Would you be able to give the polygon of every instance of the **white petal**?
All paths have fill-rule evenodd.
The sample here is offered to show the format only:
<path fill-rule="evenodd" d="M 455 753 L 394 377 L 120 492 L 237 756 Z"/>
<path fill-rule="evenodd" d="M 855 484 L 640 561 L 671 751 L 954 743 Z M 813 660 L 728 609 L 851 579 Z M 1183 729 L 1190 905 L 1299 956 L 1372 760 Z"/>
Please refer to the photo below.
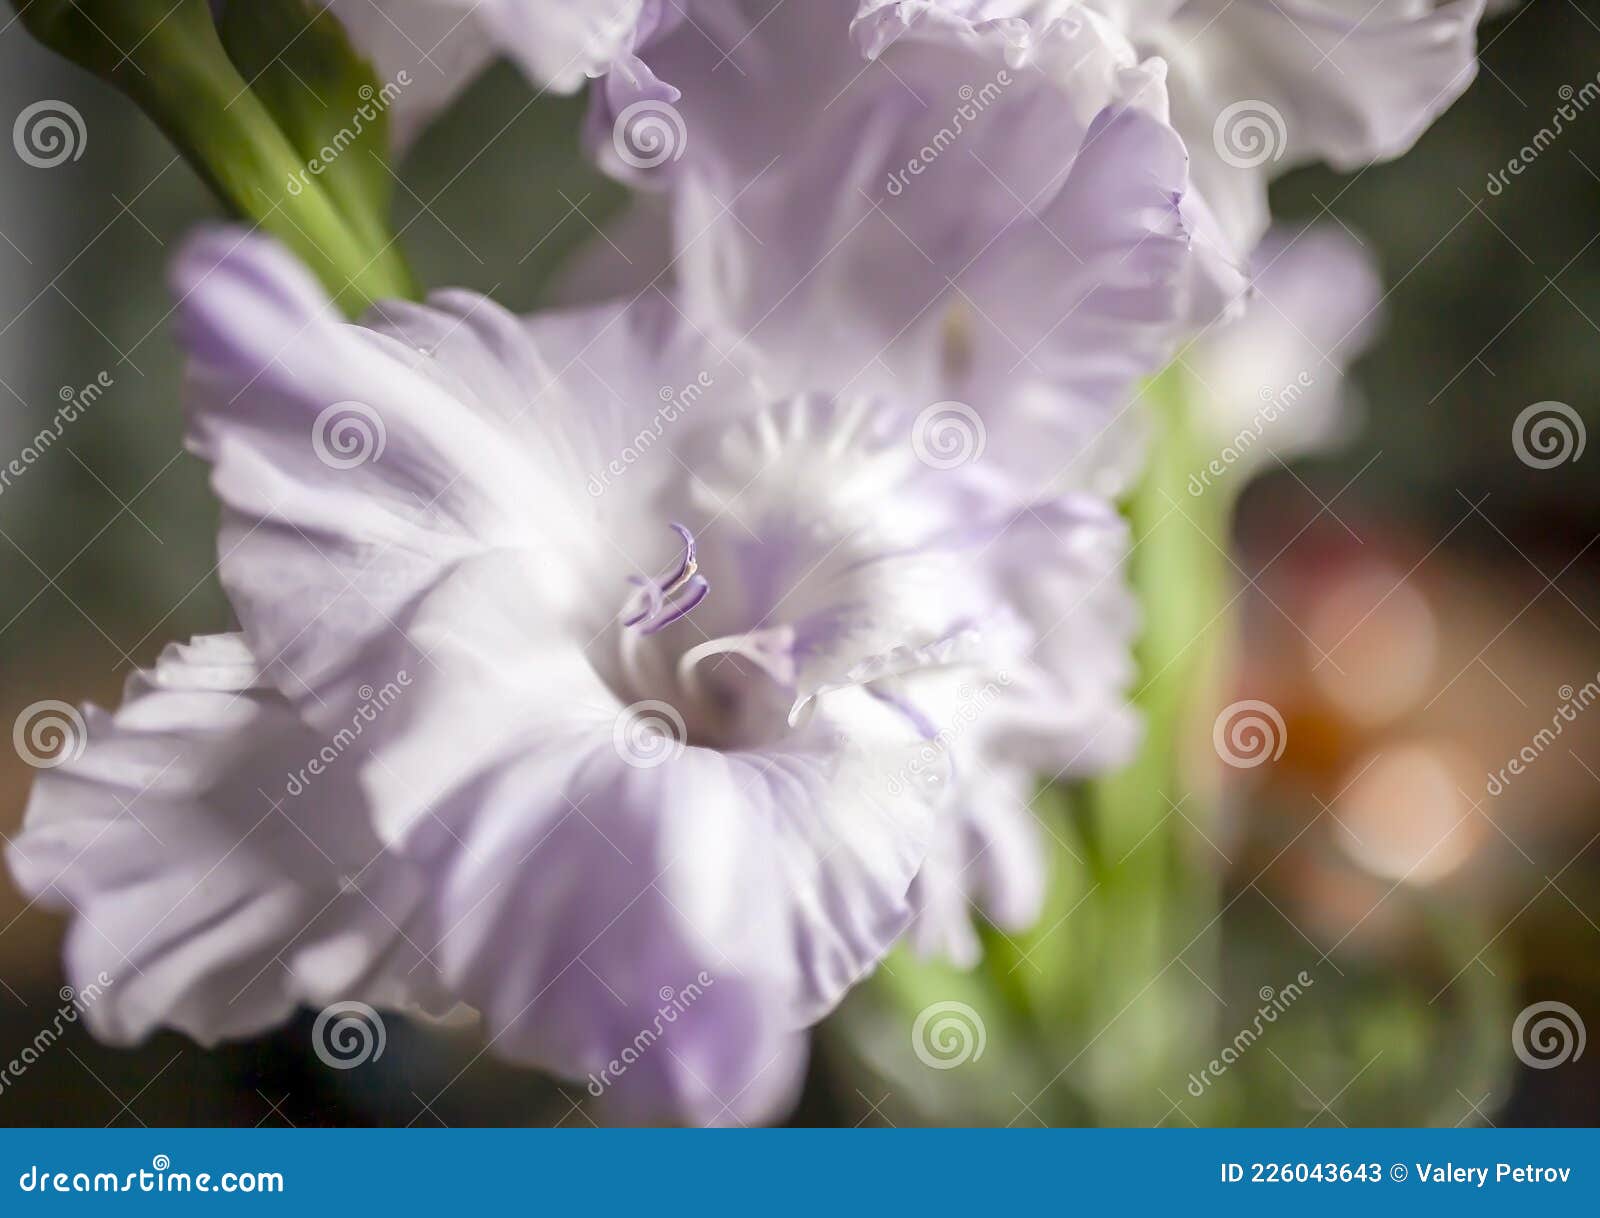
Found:
<path fill-rule="evenodd" d="M 662 22 L 670 23 L 678 14 L 660 12 L 658 0 L 324 0 L 324 5 L 345 23 L 353 44 L 369 58 L 382 81 L 397 82 L 403 72 L 407 82 L 396 98 L 391 117 L 397 142 L 407 144 L 427 121 L 461 92 L 494 57 L 504 54 L 514 60 L 540 92 L 576 93 L 590 77 L 604 75 Z"/>
<path fill-rule="evenodd" d="M 278 685 L 307 717 L 328 727 L 347 720 L 360 684 L 390 680 L 418 658 L 403 625 L 414 604 L 453 569 L 486 553 L 514 549 L 540 557 L 544 586 L 568 609 L 593 593 L 584 581 L 596 558 L 593 541 L 602 510 L 626 515 L 629 492 L 649 489 L 641 476 L 602 502 L 587 483 L 624 449 L 623 416 L 638 424 L 641 392 L 656 400 L 653 369 L 712 365 L 691 355 L 649 306 L 554 317 L 541 322 L 541 340 L 485 297 L 443 292 L 432 305 L 385 304 L 368 327 L 342 323 L 307 273 L 271 242 L 216 231 L 190 242 L 176 264 L 182 338 L 190 353 L 191 444 L 214 465 L 213 484 L 224 505 L 220 572 L 248 639 Z M 614 359 L 618 349 L 636 341 L 656 358 Z"/>
<path fill-rule="evenodd" d="M 973 925 L 972 908 L 976 905 L 987 919 L 1004 930 L 1022 932 L 1034 924 L 1043 906 L 1048 876 L 1047 855 L 1029 799 L 1037 784 L 1031 773 L 1011 766 L 964 774 L 961 795 L 938 820 L 928 859 L 912 888 L 918 914 L 906 938 L 920 955 L 940 957 L 968 969 L 981 959 L 981 945 Z"/>
<path fill-rule="evenodd" d="M 678 745 L 653 766 L 618 745 L 609 724 L 602 732 L 546 734 L 514 744 L 482 777 L 446 799 L 412 844 L 439 877 L 430 906 L 441 938 L 437 956 L 447 979 L 482 1012 L 500 1053 L 572 1076 L 598 1075 L 625 1110 L 650 1112 L 663 1093 L 697 1123 L 771 1118 L 793 1083 L 797 1034 L 882 955 L 910 918 L 906 892 L 921 860 L 926 827 L 902 819 L 921 816 L 914 800 L 897 807 L 868 804 L 856 795 L 864 776 L 836 766 L 832 747 L 730 755 Z M 607 1079 L 606 1067 L 650 1028 L 662 1035 L 623 1076 Z M 701 992 L 664 1029 L 657 1019 L 660 1008 L 693 984 Z"/>
<path fill-rule="evenodd" d="M 1172 116 L 1190 148 L 1197 185 L 1230 233 L 1237 256 L 1247 255 L 1268 226 L 1265 185 L 1272 174 L 1318 159 L 1346 171 L 1403 154 L 1476 76 L 1475 33 L 1484 0 L 1456 0 L 1436 6 L 1427 0 L 1190 0 L 1168 21 L 1139 23 L 1129 32 L 1142 49 L 1171 59 Z M 1233 125 L 1254 114 L 1265 124 L 1259 130 L 1265 144 L 1230 146 L 1216 130 L 1230 107 L 1238 107 Z"/>
<path fill-rule="evenodd" d="M 125 705 L 112 716 L 89 707 L 83 755 L 38 775 L 22 832 L 6 854 L 19 886 L 40 902 L 73 916 L 67 951 L 68 976 L 80 992 L 95 984 L 105 992 L 83 1010 L 98 1035 L 118 1043 L 137 1041 L 159 1027 L 175 1027 L 205 1044 L 258 1032 L 286 1018 L 296 1005 L 346 1000 L 440 1005 L 433 973 L 404 930 L 422 891 L 419 872 L 384 853 L 367 825 L 352 766 L 328 760 L 327 741 L 303 727 L 280 696 L 259 681 L 255 661 L 238 636 L 216 636 L 169 648 L 154 668 L 130 680 Z"/>

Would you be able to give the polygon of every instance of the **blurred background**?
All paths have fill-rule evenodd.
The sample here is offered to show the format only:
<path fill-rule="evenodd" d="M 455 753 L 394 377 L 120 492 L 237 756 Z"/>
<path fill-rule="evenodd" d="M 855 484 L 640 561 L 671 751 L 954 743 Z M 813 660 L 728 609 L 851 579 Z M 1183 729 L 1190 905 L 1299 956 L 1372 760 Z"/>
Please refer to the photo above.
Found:
<path fill-rule="evenodd" d="M 1539 469 L 1518 458 L 1512 424 L 1530 404 L 1559 401 L 1600 429 L 1600 104 L 1582 114 L 1497 191 L 1488 182 L 1600 68 L 1600 13 L 1576 0 L 1535 0 L 1485 25 L 1480 79 L 1407 158 L 1351 176 L 1301 170 L 1275 189 L 1279 217 L 1341 226 L 1373 255 L 1384 281 L 1383 327 L 1352 373 L 1360 417 L 1338 450 L 1265 466 L 1239 500 L 1228 576 L 1237 620 L 1219 649 L 1177 789 L 1144 836 L 1117 846 L 1076 837 L 1071 791 L 1041 801 L 1058 849 L 1051 912 L 1028 936 L 988 933 L 985 964 L 965 974 L 897 956 L 823 1029 L 797 1122 L 829 1124 L 1600 1124 L 1600 1051 L 1516 1052 L 1513 1025 L 1535 1003 L 1564 1003 L 1569 1030 L 1600 1026 L 1600 716 L 1584 699 L 1600 680 L 1600 451 Z M 58 440 L 0 490 L 0 725 L 42 698 L 115 705 L 127 674 L 171 641 L 231 625 L 214 573 L 215 516 L 199 464 L 184 453 L 164 265 L 183 232 L 214 214 L 204 190 L 155 129 L 110 89 L 40 49 L 14 23 L 0 33 L 0 120 L 43 98 L 67 100 L 86 120 L 82 157 L 47 169 L 0 156 L 0 460 L 21 452 L 70 399 L 86 402 Z M 74 1029 L 0 1094 L 0 1124 L 571 1124 L 593 1121 L 583 1093 L 482 1057 L 472 1036 L 389 1021 L 389 1051 L 356 1071 L 328 1071 L 312 1056 L 309 1015 L 271 1038 L 207 1051 L 176 1035 L 115 1051 Z M 538 304 L 553 272 L 626 202 L 577 158 L 578 100 L 539 100 L 504 66 L 491 70 L 407 155 L 396 196 L 403 245 L 425 283 L 474 286 L 519 309 Z M 59 1006 L 61 919 L 30 907 L 0 880 L 0 1057 L 29 1042 Z M 1223 767 L 1210 745 L 1217 708 L 1244 699 L 1265 700 L 1283 716 L 1283 756 L 1271 767 Z M 0 748 L 0 833 L 15 833 L 34 770 Z M 1560 716 L 1565 730 L 1517 774 L 1494 778 Z M 918 1016 L 946 1006 L 959 1024 L 912 1029 Z"/>

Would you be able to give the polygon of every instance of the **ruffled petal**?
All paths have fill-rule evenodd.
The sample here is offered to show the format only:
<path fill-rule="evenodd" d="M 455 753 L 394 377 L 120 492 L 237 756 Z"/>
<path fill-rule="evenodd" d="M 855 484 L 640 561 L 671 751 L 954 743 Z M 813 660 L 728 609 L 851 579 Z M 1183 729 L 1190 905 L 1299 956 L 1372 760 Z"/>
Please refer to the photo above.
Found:
<path fill-rule="evenodd" d="M 97 1035 L 116 1043 L 133 1043 L 160 1027 L 176 1028 L 204 1044 L 255 1034 L 285 1019 L 297 1004 L 322 1005 L 339 999 L 443 1009 L 432 964 L 414 940 L 413 914 L 424 891 L 420 870 L 385 853 L 368 826 L 344 738 L 332 742 L 302 727 L 283 698 L 258 678 L 258 665 L 238 635 L 170 646 L 153 669 L 131 678 L 123 707 L 111 715 L 89 707 L 82 755 L 38 775 L 20 836 L 6 853 L 13 876 L 28 896 L 71 915 L 66 972 L 77 990 L 97 994 L 82 1010 Z"/>
<path fill-rule="evenodd" d="M 1043 907 L 1048 877 L 1047 855 L 1029 801 L 1037 781 L 1028 771 L 1014 767 L 997 767 L 963 775 L 961 797 L 939 818 L 927 861 L 914 883 L 911 896 L 918 912 L 907 934 L 907 944 L 921 956 L 943 958 L 964 969 L 975 966 L 983 954 L 973 920 L 973 908 L 1004 931 L 1023 931 L 1035 924 Z"/>
<path fill-rule="evenodd" d="M 669 15 L 676 21 L 679 12 L 661 0 L 480 0 L 475 16 L 494 34 L 498 45 L 518 62 L 534 82 L 564 94 L 578 91 L 588 79 L 604 75 Z"/>
<path fill-rule="evenodd" d="M 639 405 L 680 391 L 655 380 L 681 366 L 702 410 L 711 411 L 709 368 L 731 393 L 737 380 L 650 302 L 541 319 L 538 335 L 487 299 L 468 293 L 441 293 L 429 306 L 387 302 L 364 327 L 343 323 L 308 274 L 275 244 L 219 230 L 192 240 L 175 263 L 181 338 L 189 353 L 190 445 L 213 465 L 213 486 L 224 504 L 219 571 L 253 650 L 302 715 L 325 725 L 343 721 L 361 683 L 387 680 L 418 659 L 401 625 L 411 606 L 455 567 L 490 552 L 512 550 L 539 555 L 548 601 L 572 613 L 593 613 L 594 538 L 606 513 L 623 517 L 651 483 L 639 473 L 602 499 L 600 484 L 646 419 Z"/>
<path fill-rule="evenodd" d="M 681 21 L 681 10 L 663 0 L 322 0 L 345 25 L 351 39 L 385 81 L 406 80 L 391 112 L 396 140 L 407 144 L 435 113 L 444 108 L 499 54 L 515 61 L 536 88 L 565 94 L 579 91 L 589 79 L 637 62 L 631 53 L 657 31 Z"/>
<path fill-rule="evenodd" d="M 1136 675 L 1131 648 L 1141 626 L 1137 603 L 1127 583 L 1124 564 L 1130 543 L 1126 524 L 1109 505 L 1087 496 L 1073 495 L 1032 505 L 995 523 L 996 539 L 983 554 L 994 595 L 1013 605 L 1031 631 L 1027 665 L 1014 669 L 1015 690 L 997 714 L 985 716 L 985 747 L 1015 763 L 1023 763 L 1052 777 L 1080 777 L 1114 768 L 1130 760 L 1140 738 L 1140 723 L 1127 700 Z"/>
<path fill-rule="evenodd" d="M 968 17 L 935 3 L 765 5 L 715 0 L 688 26 L 650 46 L 643 59 L 683 91 L 673 106 L 687 137 L 680 159 L 631 175 L 672 182 L 684 310 L 755 360 L 776 393 L 827 387 L 888 393 L 920 406 L 946 399 L 961 400 L 994 428 L 1025 397 L 1051 400 L 1068 434 L 1043 444 L 1030 419 L 1031 444 L 1069 462 L 1082 440 L 1072 430 L 1101 431 L 1137 378 L 1162 364 L 1189 315 L 1193 261 L 1182 203 L 1187 171 L 1182 143 L 1167 125 L 1160 65 L 1139 65 L 1131 48 L 1092 13 L 1073 9 L 1036 28 L 1015 17 Z"/>
<path fill-rule="evenodd" d="M 1476 26 L 1483 13 L 1483 0 L 1378 0 L 1191 0 L 1169 18 L 1134 20 L 1130 34 L 1142 50 L 1169 58 L 1173 119 L 1190 147 L 1197 186 L 1228 231 L 1237 257 L 1246 257 L 1269 224 L 1265 187 L 1271 175 L 1319 159 L 1344 172 L 1403 154 L 1476 77 Z"/>
<path fill-rule="evenodd" d="M 510 742 L 498 761 L 442 803 L 411 844 L 437 879 L 429 908 L 439 933 L 438 957 L 447 981 L 482 1012 L 499 1053 L 587 1081 L 632 1119 L 686 1119 L 700 1124 L 769 1119 L 781 1112 L 802 1057 L 795 1037 L 881 956 L 910 919 L 907 892 L 926 846 L 926 811 L 919 801 L 863 798 L 870 772 L 822 739 L 762 753 L 726 754 L 690 746 L 629 719 L 586 732 L 575 729 Z"/>

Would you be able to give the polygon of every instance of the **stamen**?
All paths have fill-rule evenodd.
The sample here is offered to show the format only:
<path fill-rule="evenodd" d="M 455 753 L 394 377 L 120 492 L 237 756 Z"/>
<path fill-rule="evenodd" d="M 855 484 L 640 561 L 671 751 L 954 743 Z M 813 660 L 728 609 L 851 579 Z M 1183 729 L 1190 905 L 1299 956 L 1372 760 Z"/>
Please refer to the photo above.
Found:
<path fill-rule="evenodd" d="M 683 550 L 677 570 L 663 580 L 651 580 L 636 576 L 629 577 L 629 582 L 640 590 L 635 595 L 643 604 L 631 613 L 625 608 L 622 623 L 625 628 L 638 628 L 642 635 L 653 635 L 680 619 L 695 608 L 709 592 L 709 582 L 698 574 L 695 537 L 690 530 L 676 521 L 669 525 L 683 541 Z"/>
<path fill-rule="evenodd" d="M 645 606 L 636 613 L 624 619 L 623 623 L 625 627 L 635 626 L 655 616 L 662 609 L 663 597 L 662 593 L 655 581 L 648 581 L 638 576 L 630 576 L 628 582 L 640 588 L 641 594 L 645 600 Z"/>
<path fill-rule="evenodd" d="M 732 654 L 751 661 L 782 687 L 793 686 L 797 676 L 794 652 L 794 631 L 789 625 L 708 640 L 693 647 L 679 658 L 677 672 L 679 682 L 690 689 L 699 689 L 698 667 L 706 660 L 714 656 Z"/>
<path fill-rule="evenodd" d="M 686 615 L 698 605 L 709 592 L 709 583 L 702 577 L 693 574 L 687 585 L 690 589 L 688 595 L 667 610 L 666 614 L 643 627 L 641 633 L 647 636 L 657 633 Z"/>
<path fill-rule="evenodd" d="M 669 597 L 686 584 L 698 571 L 695 540 L 692 533 L 682 524 L 673 522 L 668 526 L 680 535 L 684 543 L 684 553 L 678 570 L 666 583 L 662 590 L 662 595 Z"/>

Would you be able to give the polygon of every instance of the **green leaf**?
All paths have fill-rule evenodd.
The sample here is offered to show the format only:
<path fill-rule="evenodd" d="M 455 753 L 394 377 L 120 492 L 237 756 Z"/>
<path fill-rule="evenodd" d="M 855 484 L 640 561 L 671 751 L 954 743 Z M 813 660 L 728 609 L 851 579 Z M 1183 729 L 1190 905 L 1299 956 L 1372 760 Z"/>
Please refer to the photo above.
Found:
<path fill-rule="evenodd" d="M 366 205 L 360 192 L 349 190 L 343 204 L 363 213 L 360 222 L 351 220 L 317 179 L 291 190 L 306 166 L 303 156 L 240 74 L 220 43 L 207 0 L 12 0 L 25 27 L 45 45 L 121 88 L 165 133 L 229 212 L 281 240 L 320 278 L 336 302 L 353 315 L 378 298 L 415 296 L 415 283 L 381 222 L 382 212 Z"/>
<path fill-rule="evenodd" d="M 317 183 L 359 236 L 378 249 L 391 240 L 388 218 L 396 179 L 389 166 L 388 109 L 410 82 L 403 71 L 396 81 L 380 81 L 370 64 L 353 49 L 339 20 L 305 0 L 253 0 L 226 5 L 218 30 L 228 56 L 306 164 L 285 186 L 292 196 Z"/>

